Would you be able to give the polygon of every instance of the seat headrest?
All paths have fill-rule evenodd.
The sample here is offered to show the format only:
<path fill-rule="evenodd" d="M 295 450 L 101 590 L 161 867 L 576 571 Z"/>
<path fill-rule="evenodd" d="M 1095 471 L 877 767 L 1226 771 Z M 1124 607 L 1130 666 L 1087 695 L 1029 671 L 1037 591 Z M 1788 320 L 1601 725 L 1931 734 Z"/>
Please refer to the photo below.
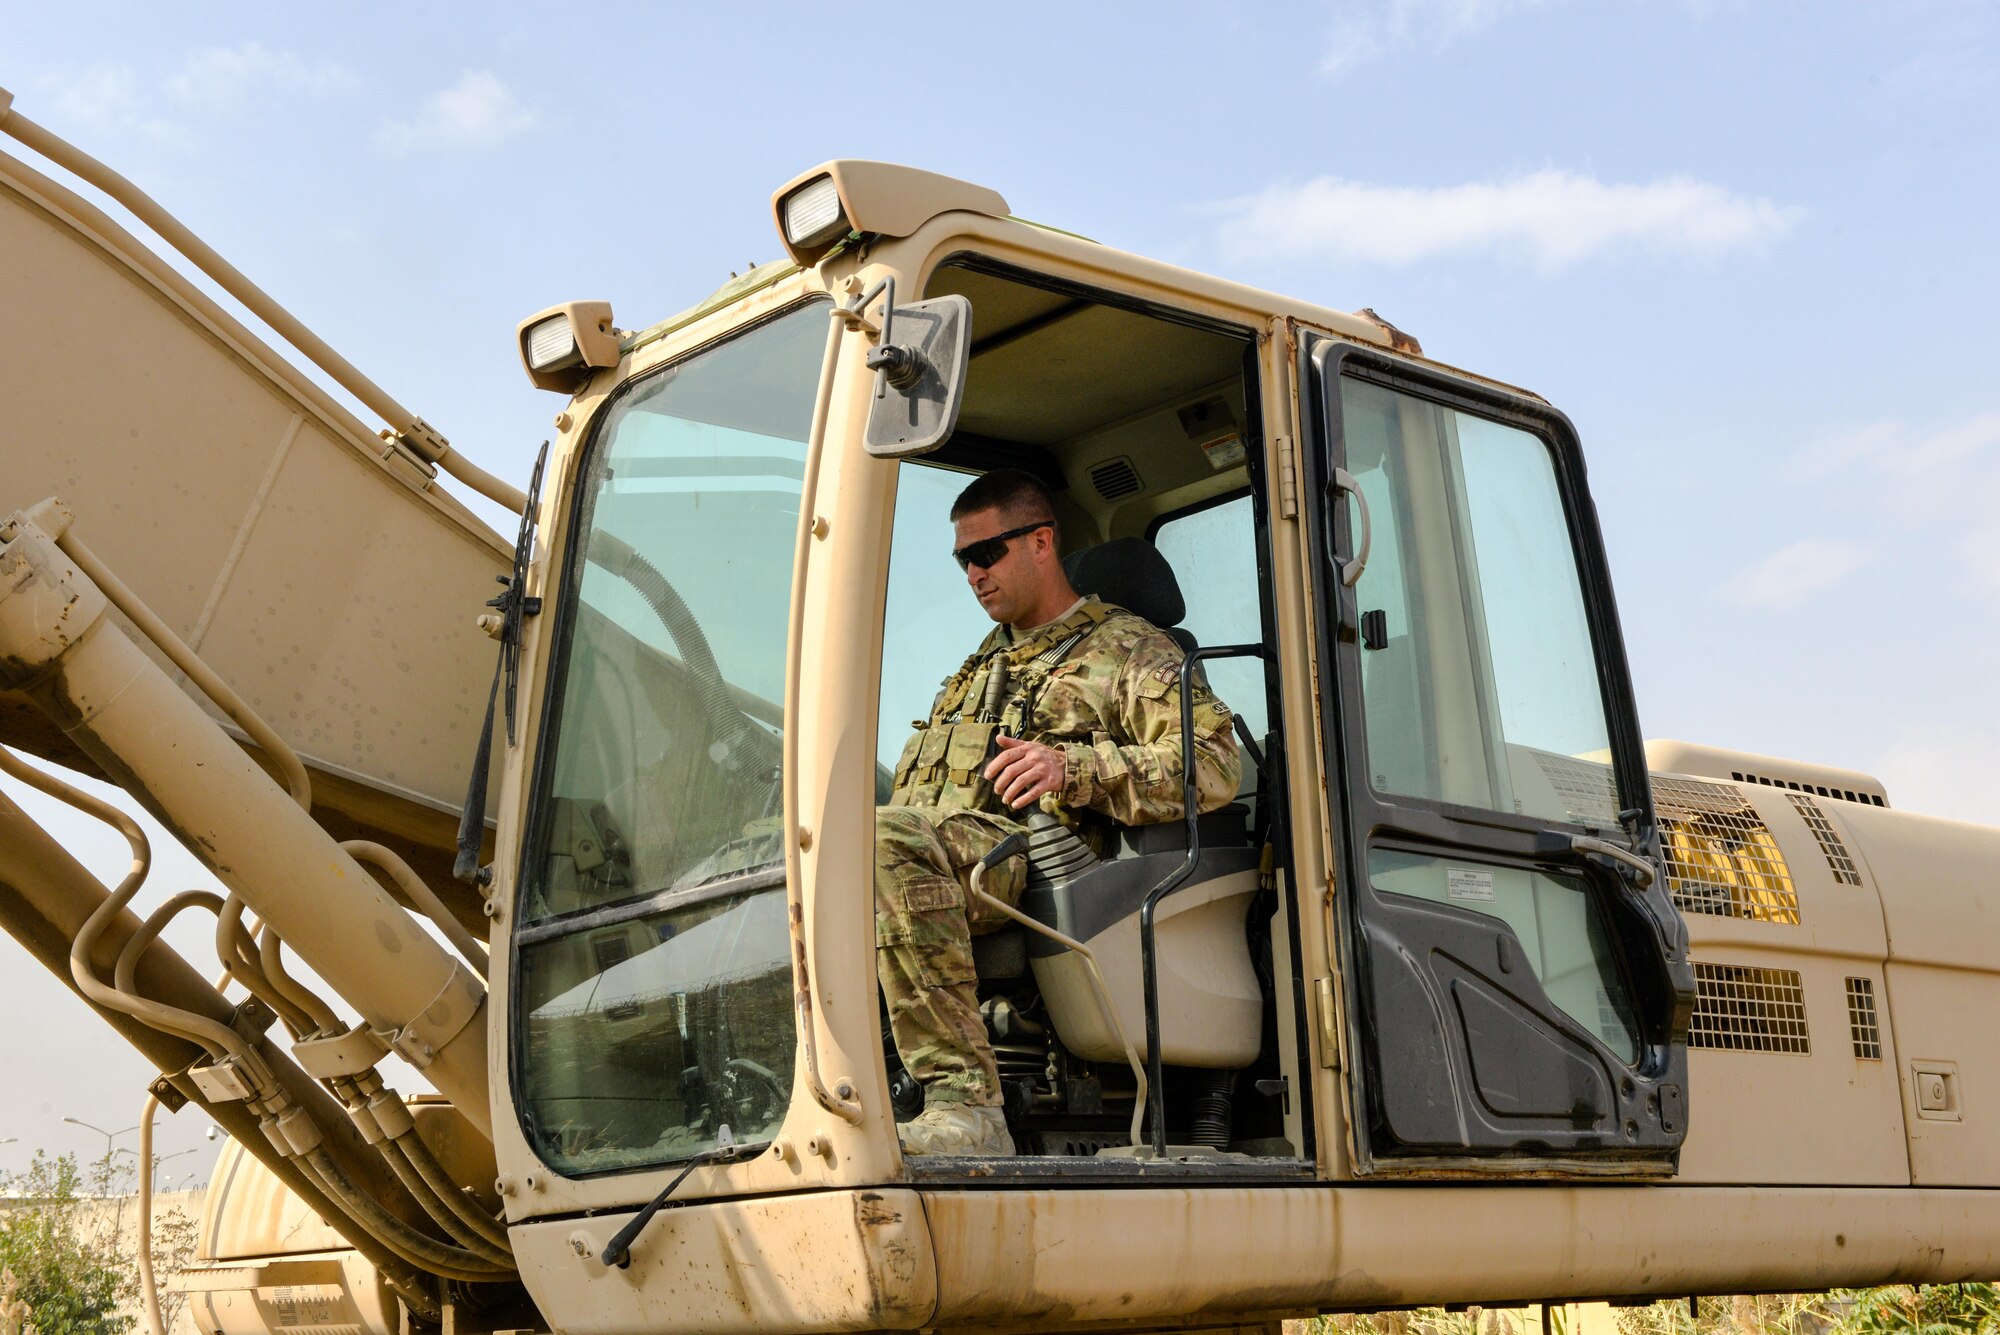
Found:
<path fill-rule="evenodd" d="M 1128 536 L 1070 553 L 1063 561 L 1064 569 L 1077 593 L 1096 595 L 1102 601 L 1125 608 L 1164 630 L 1177 624 L 1187 614 L 1184 599 L 1171 566 L 1148 539 Z"/>

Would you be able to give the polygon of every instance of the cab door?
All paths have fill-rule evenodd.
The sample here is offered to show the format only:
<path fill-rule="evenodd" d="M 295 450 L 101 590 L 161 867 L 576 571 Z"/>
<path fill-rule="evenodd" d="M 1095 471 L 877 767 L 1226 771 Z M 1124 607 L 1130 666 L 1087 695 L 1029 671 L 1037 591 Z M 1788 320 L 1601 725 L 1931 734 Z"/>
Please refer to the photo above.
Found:
<path fill-rule="evenodd" d="M 1301 344 L 1307 506 L 1315 557 L 1326 775 L 1339 846 L 1337 901 L 1355 1171 L 1671 1173 L 1688 1122 L 1685 1037 L 1693 990 L 1684 929 L 1666 891 L 1621 637 L 1580 453 L 1566 420 L 1542 404 L 1341 340 L 1307 335 Z"/>

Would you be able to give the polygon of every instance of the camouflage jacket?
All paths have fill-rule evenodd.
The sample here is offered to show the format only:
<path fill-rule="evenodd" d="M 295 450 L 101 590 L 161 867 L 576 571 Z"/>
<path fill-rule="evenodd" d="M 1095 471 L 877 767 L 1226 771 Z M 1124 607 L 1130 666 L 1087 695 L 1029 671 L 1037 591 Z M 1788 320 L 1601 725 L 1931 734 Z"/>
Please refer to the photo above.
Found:
<path fill-rule="evenodd" d="M 1139 825 L 1181 819 L 1185 754 L 1180 733 L 1179 670 L 1184 654 L 1175 640 L 1130 611 L 1091 598 L 1055 622 L 1018 636 L 1005 625 L 996 628 L 939 691 L 928 720 L 918 720 L 895 770 L 892 805 L 928 805 L 1006 813 L 981 771 L 994 752 L 993 737 L 999 732 L 1056 747 L 1066 755 L 1063 791 L 1048 804 L 1069 824 L 1086 811 L 1121 825 Z M 1200 680 L 1192 687 L 1198 805 L 1204 812 L 1225 805 L 1235 796 L 1242 772 L 1228 707 Z"/>

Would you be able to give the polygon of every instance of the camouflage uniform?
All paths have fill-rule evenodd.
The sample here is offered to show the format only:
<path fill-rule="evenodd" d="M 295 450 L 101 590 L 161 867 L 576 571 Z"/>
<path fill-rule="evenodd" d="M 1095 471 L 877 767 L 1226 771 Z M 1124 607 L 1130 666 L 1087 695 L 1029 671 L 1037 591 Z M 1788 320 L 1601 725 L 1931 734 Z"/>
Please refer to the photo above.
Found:
<path fill-rule="evenodd" d="M 1041 805 L 1097 845 L 1107 824 L 1136 825 L 1181 819 L 1184 780 L 1178 677 L 1183 651 L 1174 640 L 1135 614 L 1091 598 L 1053 623 L 1017 637 L 1007 625 L 996 628 L 942 689 L 897 762 L 890 805 L 877 808 L 875 884 L 878 968 L 898 1052 L 930 1102 L 1000 1105 L 997 1071 L 977 1007 L 971 937 L 1003 921 L 965 892 L 976 862 L 1006 837 L 1022 830 L 981 772 L 995 752 L 997 732 L 1056 747 L 1067 756 L 1064 786 Z M 1233 799 L 1241 773 L 1228 707 L 1198 681 L 1193 712 L 1199 808 L 1212 811 Z M 982 888 L 1011 905 L 1025 884 L 1025 859 L 1017 855 L 988 870 Z"/>

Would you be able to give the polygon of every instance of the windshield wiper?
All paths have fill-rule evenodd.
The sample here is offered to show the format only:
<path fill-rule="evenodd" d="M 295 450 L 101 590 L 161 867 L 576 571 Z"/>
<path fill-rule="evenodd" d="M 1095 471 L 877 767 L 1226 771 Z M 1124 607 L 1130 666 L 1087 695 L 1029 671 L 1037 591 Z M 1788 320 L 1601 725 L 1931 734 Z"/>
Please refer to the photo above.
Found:
<path fill-rule="evenodd" d="M 688 1160 L 680 1173 L 637 1214 L 610 1239 L 599 1259 L 606 1267 L 627 1268 L 630 1263 L 630 1248 L 654 1217 L 668 1205 L 669 1199 L 696 1168 L 708 1165 L 735 1162 L 754 1157 L 768 1147 L 769 1141 L 739 1145 L 735 1143 L 728 1124 L 718 1127 L 718 1146 Z"/>
<path fill-rule="evenodd" d="M 499 615 L 500 650 L 459 827 L 453 876 L 467 884 L 484 885 L 491 881 L 492 868 L 481 868 L 478 863 L 483 836 L 496 696 L 505 688 L 504 706 L 509 748 L 516 744 L 516 697 L 518 690 L 519 659 L 522 619 L 540 613 L 542 600 L 525 594 L 536 533 L 536 512 L 549 443 L 544 440 L 534 466 L 509 575 L 495 577 L 504 591 L 485 604 Z"/>

